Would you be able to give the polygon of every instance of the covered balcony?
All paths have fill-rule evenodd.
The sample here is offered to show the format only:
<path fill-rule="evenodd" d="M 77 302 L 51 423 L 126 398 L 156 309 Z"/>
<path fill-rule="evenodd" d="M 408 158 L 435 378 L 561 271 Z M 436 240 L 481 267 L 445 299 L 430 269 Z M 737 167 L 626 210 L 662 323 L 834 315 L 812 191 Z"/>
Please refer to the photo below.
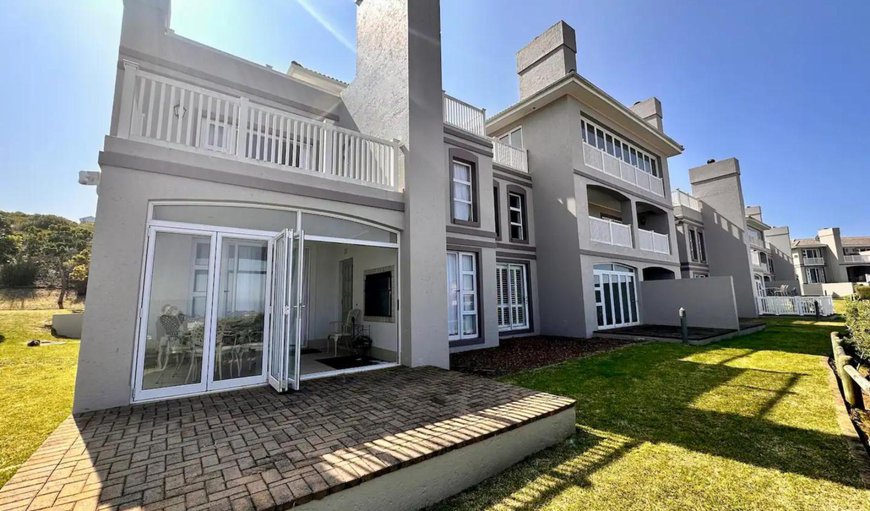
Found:
<path fill-rule="evenodd" d="M 324 177 L 395 191 L 402 191 L 401 151 L 397 142 L 384 140 L 337 126 L 328 121 L 321 121 L 267 106 L 256 99 L 221 92 L 141 70 L 137 64 L 125 60 L 117 136 L 167 147 L 291 171 L 316 173 Z"/>
<path fill-rule="evenodd" d="M 588 209 L 591 241 L 599 243 L 630 248 L 634 246 L 632 240 L 632 206 L 629 198 L 611 189 L 595 185 L 587 185 L 587 191 Z"/>
<path fill-rule="evenodd" d="M 589 121 L 585 119 L 581 122 L 582 144 L 582 157 L 586 166 L 609 175 L 640 189 L 661 197 L 665 197 L 662 176 L 662 169 L 656 157 L 632 145 Z"/>
<path fill-rule="evenodd" d="M 662 209 L 654 205 L 642 202 L 638 202 L 636 206 L 637 210 L 638 228 L 638 248 L 644 251 L 670 255 L 671 252 L 669 235 L 671 222 L 667 213 Z"/>

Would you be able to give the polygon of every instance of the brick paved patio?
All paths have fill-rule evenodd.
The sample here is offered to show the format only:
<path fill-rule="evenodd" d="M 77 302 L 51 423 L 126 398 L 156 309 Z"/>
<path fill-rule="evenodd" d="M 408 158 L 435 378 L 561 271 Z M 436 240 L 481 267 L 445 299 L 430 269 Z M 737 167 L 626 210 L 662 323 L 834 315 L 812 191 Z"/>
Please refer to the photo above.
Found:
<path fill-rule="evenodd" d="M 299 392 L 280 395 L 265 387 L 90 413 L 66 419 L 0 491 L 0 510 L 127 508 L 164 509 L 286 509 L 358 484 L 370 479 L 552 415 L 574 406 L 570 399 L 524 389 L 473 376 L 431 368 L 399 368 L 304 383 Z"/>

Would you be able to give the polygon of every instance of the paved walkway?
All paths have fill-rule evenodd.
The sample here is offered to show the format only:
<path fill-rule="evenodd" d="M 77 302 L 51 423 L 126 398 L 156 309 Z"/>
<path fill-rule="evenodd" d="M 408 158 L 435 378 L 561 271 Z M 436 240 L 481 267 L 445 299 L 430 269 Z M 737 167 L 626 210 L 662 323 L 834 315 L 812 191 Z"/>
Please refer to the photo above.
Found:
<path fill-rule="evenodd" d="M 301 391 L 282 395 L 264 387 L 84 414 L 66 419 L 0 491 L 0 511 L 51 509 L 142 508 L 149 509 L 286 509 L 497 434 L 572 407 L 574 401 L 473 376 L 431 368 L 399 368 L 303 383 Z"/>

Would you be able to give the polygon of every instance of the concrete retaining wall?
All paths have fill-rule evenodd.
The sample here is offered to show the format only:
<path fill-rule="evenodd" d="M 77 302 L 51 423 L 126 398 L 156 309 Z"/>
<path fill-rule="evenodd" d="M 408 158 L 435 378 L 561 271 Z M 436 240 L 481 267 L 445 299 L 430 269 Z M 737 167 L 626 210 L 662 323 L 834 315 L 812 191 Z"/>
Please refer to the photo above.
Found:
<path fill-rule="evenodd" d="M 75 339 L 80 339 L 82 336 L 83 313 L 74 313 L 70 314 L 56 314 L 52 316 L 52 329 L 56 336 Z"/>
<path fill-rule="evenodd" d="M 678 312 L 681 307 L 686 308 L 689 327 L 717 328 L 739 330 L 739 321 L 732 277 L 709 277 L 711 278 L 644 281 L 640 283 L 643 313 L 642 319 L 645 324 L 670 325 L 676 326 L 680 325 Z"/>

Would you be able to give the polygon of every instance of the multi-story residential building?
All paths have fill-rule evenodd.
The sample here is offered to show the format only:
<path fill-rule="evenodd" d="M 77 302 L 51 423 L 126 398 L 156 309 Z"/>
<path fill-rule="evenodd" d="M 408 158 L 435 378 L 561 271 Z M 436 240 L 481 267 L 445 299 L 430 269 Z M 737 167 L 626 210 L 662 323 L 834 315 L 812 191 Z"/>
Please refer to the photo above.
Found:
<path fill-rule="evenodd" d="M 853 283 L 863 283 L 870 282 L 870 237 L 863 236 L 851 237 L 842 236 L 838 227 L 820 229 L 815 239 L 794 239 L 791 248 L 793 266 L 803 288 L 815 290 L 822 288 L 822 284 Z M 837 294 L 842 294 L 846 286 L 838 289 Z"/>
<path fill-rule="evenodd" d="M 574 29 L 560 21 L 517 53 L 520 101 L 486 120 L 484 111 L 442 92 L 439 3 L 366 0 L 357 6 L 357 74 L 349 84 L 295 64 L 284 74 L 175 35 L 169 28 L 169 0 L 129 0 L 125 3 L 112 122 L 100 156 L 99 197 L 87 307 L 76 387 L 75 412 L 268 383 L 280 391 L 298 388 L 302 380 L 402 365 L 448 367 L 450 352 L 496 346 L 502 337 L 534 333 L 586 337 L 598 330 L 677 318 L 678 308 L 689 304 L 699 326 L 739 328 L 730 272 L 707 282 L 681 280 L 667 160 L 683 148 L 663 131 L 661 102 L 654 98 L 626 107 L 577 73 Z M 705 299 L 725 307 L 704 325 Z M 366 359 L 346 355 L 360 349 L 369 351 Z M 749 279 L 748 254 L 742 258 Z"/>
<path fill-rule="evenodd" d="M 746 210 L 747 232 L 747 240 L 750 247 L 750 259 L 753 270 L 753 278 L 758 286 L 758 291 L 763 296 L 771 293 L 782 294 L 791 294 L 799 291 L 790 255 L 791 240 L 788 227 L 771 227 L 762 220 L 762 210 L 760 206 L 747 206 Z"/>

